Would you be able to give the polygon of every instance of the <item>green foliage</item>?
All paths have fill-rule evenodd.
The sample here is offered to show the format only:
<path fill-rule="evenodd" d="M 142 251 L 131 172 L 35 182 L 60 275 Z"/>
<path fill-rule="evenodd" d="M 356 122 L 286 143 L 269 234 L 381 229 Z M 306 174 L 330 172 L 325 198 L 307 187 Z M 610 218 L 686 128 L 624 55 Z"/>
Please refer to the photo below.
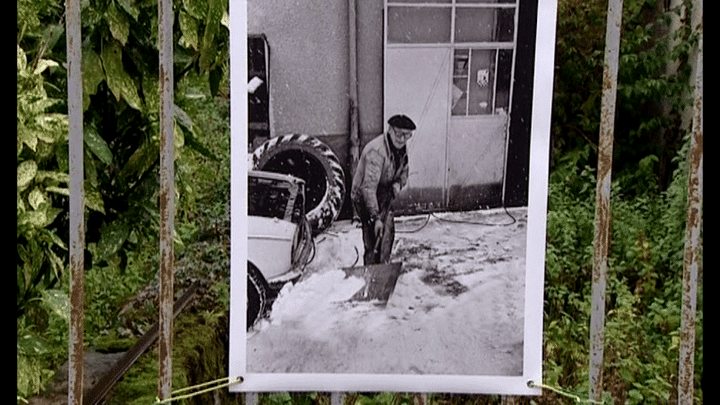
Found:
<path fill-rule="evenodd" d="M 620 404 L 668 403 L 676 394 L 685 208 L 687 197 L 687 142 L 678 118 L 688 104 L 687 56 L 694 39 L 685 25 L 673 33 L 667 30 L 670 15 L 684 16 L 682 8 L 660 12 L 655 1 L 635 0 L 624 3 L 613 191 L 613 229 L 607 293 L 605 396 Z M 90 344 L 108 349 L 128 346 L 128 337 L 119 335 L 118 311 L 131 295 L 155 276 L 157 259 L 159 120 L 156 1 L 88 0 L 82 8 L 85 172 L 88 266 L 86 282 L 86 337 Z M 67 351 L 67 224 L 68 169 L 64 27 L 62 1 L 18 1 L 17 66 L 17 181 L 18 401 L 41 390 Z M 553 118 L 553 168 L 550 181 L 545 284 L 544 382 L 587 398 L 587 381 L 595 183 L 595 158 L 599 120 L 606 3 L 562 0 L 558 4 L 557 70 Z M 227 242 L 229 187 L 229 127 L 227 99 L 218 96 L 227 82 L 227 0 L 175 0 L 175 61 L 176 252 L 180 262 L 219 280 L 207 290 L 227 307 Z M 127 375 L 118 395 L 122 403 L 152 403 L 157 392 L 157 355 L 149 354 Z M 216 368 L 200 359 L 196 340 L 177 341 L 178 356 L 188 362 L 174 361 L 174 388 L 192 385 L 187 368 Z M 261 395 L 262 404 L 329 403 L 326 396 L 316 393 L 281 393 Z M 410 394 L 366 393 L 351 396 L 352 404 L 412 403 Z M 216 311 L 192 316 L 193 337 L 211 337 L 221 322 Z M 702 292 L 699 288 L 698 337 L 696 344 L 696 397 L 702 403 Z M 497 403 L 497 398 L 433 397 L 438 403 Z M 553 395 L 538 397 L 538 403 L 553 403 Z M 667 64 L 678 66 L 677 70 L 665 71 Z M 220 240 L 220 244 L 209 247 L 209 240 Z"/>
<path fill-rule="evenodd" d="M 680 25 L 680 29 L 670 30 L 672 18 L 682 20 L 690 3 L 685 1 L 673 9 L 664 9 L 664 5 L 654 0 L 624 1 L 614 136 L 614 172 L 626 193 L 641 193 L 654 189 L 663 190 L 668 187 L 675 167 L 673 160 L 682 145 L 683 133 L 681 115 L 689 105 L 690 95 L 688 53 L 694 40 L 685 25 Z M 607 3 L 572 0 L 563 0 L 558 3 L 558 23 L 556 53 L 556 67 L 553 116 L 553 135 L 554 164 L 568 153 L 591 145 L 593 152 L 591 158 L 580 165 L 594 166 L 600 122 L 606 15 Z M 636 172 L 642 172 L 640 179 Z"/>
<path fill-rule="evenodd" d="M 616 403 L 639 404 L 663 404 L 677 396 L 677 380 L 684 240 L 684 230 L 687 182 L 686 153 L 680 152 L 674 179 L 666 191 L 626 194 L 619 181 L 613 182 L 612 215 L 612 240 L 607 279 L 607 308 L 605 332 L 605 386 Z M 545 381 L 548 385 L 580 389 L 587 386 L 589 335 L 594 207 L 594 192 L 585 190 L 594 188 L 595 181 L 592 169 L 578 169 L 578 162 L 584 159 L 584 151 L 565 155 L 553 172 L 550 179 L 545 282 Z M 696 345 L 696 376 L 702 375 L 702 339 L 698 338 Z M 702 335 L 702 287 L 698 291 L 698 336 Z M 696 395 L 702 398 L 702 387 L 697 385 Z"/>
<path fill-rule="evenodd" d="M 17 266 L 16 286 L 18 319 L 17 324 L 17 360 L 18 368 L 17 391 L 18 398 L 26 397 L 36 392 L 55 374 L 49 365 L 64 353 L 64 349 L 57 350 L 57 342 L 66 342 L 63 333 L 46 333 L 47 328 L 60 328 L 67 331 L 68 301 L 66 292 L 55 287 L 65 268 L 64 259 L 67 249 L 66 244 L 52 225 L 56 217 L 63 211 L 58 196 L 68 195 L 68 175 L 56 169 L 55 151 L 67 143 L 67 119 L 65 115 L 46 111 L 58 101 L 47 96 L 43 73 L 58 66 L 56 62 L 46 59 L 38 59 L 29 64 L 25 51 L 18 45 L 17 50 Z"/>
<path fill-rule="evenodd" d="M 24 263 L 18 269 L 19 295 L 24 297 L 31 288 L 35 278 L 42 275 L 43 266 L 49 266 L 52 274 L 56 277 L 61 272 L 63 265 L 56 249 L 66 250 L 66 246 L 55 233 L 47 228 L 62 210 L 53 204 L 53 194 L 67 194 L 68 175 L 54 169 L 54 150 L 62 145 L 67 136 L 67 119 L 65 115 L 46 112 L 47 108 L 58 101 L 48 98 L 43 86 L 44 81 L 42 74 L 46 69 L 58 64 L 49 60 L 39 60 L 36 66 L 28 66 L 25 53 L 18 45 L 17 50 L 17 181 L 17 231 L 19 251 Z"/>
<path fill-rule="evenodd" d="M 85 187 L 87 206 L 93 210 L 87 214 L 88 229 L 85 240 L 101 245 L 95 261 L 102 263 L 118 255 L 123 247 L 132 249 L 136 244 L 128 239 L 132 231 L 141 238 L 157 231 L 157 163 L 159 159 L 159 71 L 157 41 L 157 3 L 152 1 L 95 0 L 82 3 L 82 56 L 85 159 Z M 49 0 L 41 3 L 23 2 L 19 3 L 18 18 L 22 27 L 18 34 L 19 47 L 27 46 L 35 59 L 18 73 L 41 71 L 51 67 L 44 86 L 34 86 L 40 90 L 49 89 L 50 95 L 39 101 L 18 104 L 27 108 L 19 109 L 18 154 L 21 145 L 34 151 L 38 140 L 54 143 L 54 150 L 43 146 L 42 157 L 54 161 L 56 171 L 67 173 L 68 163 L 66 139 L 48 139 L 53 133 L 67 134 L 67 124 L 64 116 L 66 79 L 63 64 L 66 50 L 63 41 L 62 3 Z M 175 79 L 178 84 L 190 75 L 203 76 L 216 94 L 227 67 L 228 32 L 227 1 L 177 0 L 174 5 L 176 22 L 182 15 L 182 24 L 176 26 L 176 35 L 180 40 L 175 50 Z M 180 93 L 175 101 L 175 158 L 179 163 L 192 150 L 201 154 L 210 154 L 188 114 L 182 108 L 184 97 Z M 37 168 L 29 161 L 19 169 L 18 185 L 25 186 Z M 19 113 L 34 114 L 51 107 L 52 111 L 24 126 Z M 67 207 L 52 212 L 59 228 L 67 227 Z M 68 195 L 67 185 L 50 185 L 52 192 Z M 43 194 L 34 191 L 32 202 L 39 205 L 43 200 Z M 39 97 L 18 87 L 18 97 Z M 39 213 L 28 214 L 37 223 L 44 219 Z M 179 178 L 192 170 L 179 170 Z M 61 239 L 67 241 L 67 235 L 60 234 Z M 66 128 L 49 128 L 64 124 Z"/>
<path fill-rule="evenodd" d="M 152 254 L 142 248 L 157 246 L 158 213 L 159 103 L 158 88 L 157 1 L 91 0 L 82 3 L 82 47 L 85 202 L 87 288 L 86 335 L 90 341 L 112 334 L 118 308 L 124 300 L 153 275 Z M 69 175 L 67 106 L 63 2 L 57 0 L 23 1 L 18 2 L 17 61 L 17 249 L 18 344 L 25 348 L 27 342 L 42 341 L 44 350 L 18 350 L 18 399 L 34 394 L 46 383 L 50 373 L 42 371 L 54 369 L 67 352 L 67 325 L 62 312 L 46 305 L 47 300 L 57 304 L 61 297 L 54 291 L 67 291 L 67 269 Z M 191 78 L 218 93 L 226 77 L 228 53 L 228 0 L 176 0 L 174 6 L 175 22 L 182 16 L 182 24 L 175 24 L 175 76 L 176 86 L 174 134 L 177 182 L 185 185 L 177 191 L 179 217 L 186 218 L 182 211 L 193 206 L 185 201 L 198 199 L 198 192 L 191 186 L 199 159 L 192 154 L 215 159 L 192 116 L 183 110 L 187 100 L 181 84 Z M 195 236 L 190 221 L 181 222 L 176 238 L 177 246 Z"/>

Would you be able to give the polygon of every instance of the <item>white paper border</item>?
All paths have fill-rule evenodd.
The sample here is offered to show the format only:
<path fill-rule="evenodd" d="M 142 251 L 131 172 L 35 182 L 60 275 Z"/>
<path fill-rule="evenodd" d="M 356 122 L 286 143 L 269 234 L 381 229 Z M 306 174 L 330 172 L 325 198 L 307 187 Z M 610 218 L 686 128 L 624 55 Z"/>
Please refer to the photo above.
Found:
<path fill-rule="evenodd" d="M 554 70 L 555 36 L 557 0 L 538 0 L 530 149 L 527 242 L 526 249 L 526 277 L 523 375 L 519 377 L 497 376 L 424 375 L 309 373 L 296 374 L 264 373 L 248 373 L 246 354 L 246 323 L 247 199 L 246 195 L 248 162 L 247 150 L 247 0 L 230 0 L 230 14 L 231 163 L 231 251 L 229 377 L 242 377 L 243 381 L 230 386 L 230 392 L 270 392 L 327 391 L 360 392 L 365 391 L 388 392 L 426 392 L 515 395 L 541 395 L 541 388 L 528 386 L 532 382 L 540 383 L 542 379 L 543 300 L 549 149 Z"/>

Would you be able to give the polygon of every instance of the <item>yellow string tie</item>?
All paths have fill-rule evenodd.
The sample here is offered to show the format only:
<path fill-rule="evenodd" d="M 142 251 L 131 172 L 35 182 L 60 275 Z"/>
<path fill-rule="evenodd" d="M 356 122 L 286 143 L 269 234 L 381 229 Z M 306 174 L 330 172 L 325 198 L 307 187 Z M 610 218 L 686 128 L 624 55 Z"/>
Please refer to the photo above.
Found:
<path fill-rule="evenodd" d="M 238 376 L 233 378 L 227 377 L 207 382 L 193 386 L 179 389 L 172 393 L 170 398 L 162 400 L 156 397 L 156 401 L 155 404 L 165 404 L 170 402 L 189 398 L 229 386 L 243 381 L 242 377 Z M 211 387 L 192 393 L 179 396 L 173 396 L 182 393 L 209 386 Z"/>
<path fill-rule="evenodd" d="M 597 401 L 590 399 L 583 399 L 573 394 L 569 393 L 557 388 L 540 383 L 537 383 L 533 381 L 529 381 L 527 386 L 533 387 L 544 388 L 569 398 L 574 399 L 578 403 L 589 403 L 602 405 L 604 402 Z"/>

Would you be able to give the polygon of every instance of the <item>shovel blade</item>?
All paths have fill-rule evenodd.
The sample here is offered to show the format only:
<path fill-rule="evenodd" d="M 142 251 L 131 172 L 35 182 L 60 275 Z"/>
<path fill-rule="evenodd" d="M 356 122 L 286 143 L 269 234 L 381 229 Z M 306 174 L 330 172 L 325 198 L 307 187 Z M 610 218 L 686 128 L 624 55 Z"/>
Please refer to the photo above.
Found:
<path fill-rule="evenodd" d="M 345 268 L 342 269 L 348 277 L 353 276 L 358 277 L 364 280 L 365 284 L 349 301 L 375 301 L 384 306 L 393 292 L 402 267 L 402 263 L 397 263 L 377 264 Z"/>

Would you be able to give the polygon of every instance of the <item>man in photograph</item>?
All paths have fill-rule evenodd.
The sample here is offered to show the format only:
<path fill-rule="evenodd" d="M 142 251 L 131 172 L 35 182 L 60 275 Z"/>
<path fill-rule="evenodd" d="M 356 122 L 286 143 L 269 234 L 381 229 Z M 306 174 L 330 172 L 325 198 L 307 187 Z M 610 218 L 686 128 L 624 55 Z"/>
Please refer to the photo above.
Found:
<path fill-rule="evenodd" d="M 362 152 L 354 174 L 351 192 L 351 199 L 362 226 L 364 250 L 364 265 L 389 263 L 394 237 L 394 218 L 391 208 L 391 203 L 407 183 L 408 175 L 408 157 L 405 144 L 411 138 L 416 127 L 413 121 L 405 115 L 394 115 L 389 119 L 387 132 L 376 137 L 365 146 Z"/>

